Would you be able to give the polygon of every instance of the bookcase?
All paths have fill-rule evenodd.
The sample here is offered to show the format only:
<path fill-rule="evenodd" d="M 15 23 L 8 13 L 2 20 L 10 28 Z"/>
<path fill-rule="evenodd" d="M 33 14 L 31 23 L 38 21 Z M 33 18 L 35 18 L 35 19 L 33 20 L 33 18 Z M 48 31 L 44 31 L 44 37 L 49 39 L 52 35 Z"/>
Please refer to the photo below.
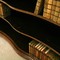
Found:
<path fill-rule="evenodd" d="M 55 54 L 55 52 L 58 57 L 58 59 L 55 58 L 54 60 L 60 60 L 59 56 L 60 58 L 60 24 L 58 24 L 52 21 L 49 20 L 51 19 L 44 18 L 42 15 L 42 13 L 40 17 L 40 14 L 41 12 L 40 12 L 36 14 L 35 15 L 35 11 L 34 9 L 34 13 L 28 12 L 30 13 L 23 13 L 28 11 L 25 11 L 21 10 L 23 11 L 19 10 L 19 12 L 17 8 L 17 10 L 15 10 L 11 8 L 7 5 L 2 2 L 2 5 L 3 3 L 5 7 L 6 5 L 7 9 L 8 7 L 10 12 L 8 16 L 7 14 L 7 16 L 3 18 L 1 16 L 0 21 L 0 27 L 1 25 L 0 30 L 2 31 L 8 35 L 20 49 L 24 51 L 26 55 L 28 55 L 34 60 L 40 60 L 39 58 L 35 58 L 37 57 L 33 55 L 35 54 L 31 55 L 30 53 L 31 53 L 29 49 L 29 47 L 31 43 L 29 42 L 34 41 L 36 41 L 36 44 L 39 43 L 43 44 L 42 45 L 41 49 L 45 47 L 46 47 L 52 51 L 53 51 L 54 55 Z M 33 46 L 35 46 L 34 42 L 32 45 Z M 50 59 L 48 60 L 52 60 L 54 59 Z M 42 8 L 43 10 L 44 5 Z M 45 56 L 47 55 L 42 54 Z M 46 60 L 45 58 L 44 60 Z M 40 11 L 40 8 L 39 9 Z M 41 59 L 42 60 L 42 57 Z"/>

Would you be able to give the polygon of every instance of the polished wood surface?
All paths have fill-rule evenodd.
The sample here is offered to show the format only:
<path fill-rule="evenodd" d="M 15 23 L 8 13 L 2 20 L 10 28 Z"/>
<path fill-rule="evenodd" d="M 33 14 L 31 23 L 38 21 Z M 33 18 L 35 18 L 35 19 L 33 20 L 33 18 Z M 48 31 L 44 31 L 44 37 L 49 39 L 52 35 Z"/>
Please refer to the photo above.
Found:
<path fill-rule="evenodd" d="M 11 14 L 8 16 L 4 18 L 5 17 L 0 17 L 0 31 L 1 31 L 7 34 L 12 40 L 13 41 L 14 41 L 16 47 L 17 44 L 17 48 L 18 46 L 20 50 L 21 48 L 24 52 L 25 50 L 24 54 L 26 54 L 26 52 L 28 53 L 28 44 L 32 39 L 42 43 L 47 46 L 52 50 L 55 51 L 59 56 L 60 54 L 60 47 L 59 49 L 60 43 L 60 39 L 59 41 L 60 37 L 60 26 L 56 24 L 55 26 L 55 22 L 53 25 L 50 20 L 50 22 L 47 22 L 49 21 L 44 18 L 38 15 L 35 15 L 35 14 L 24 10 L 18 9 L 14 7 L 3 1 L 0 2 L 2 3 L 9 8 L 10 8 L 10 10 Z M 58 38 L 58 42 L 57 40 Z M 30 54 L 27 54 L 28 55 Z"/>
<path fill-rule="evenodd" d="M 9 60 L 10 59 L 10 60 L 32 60 L 32 58 L 30 57 L 23 51 L 20 49 L 14 44 L 13 40 L 6 34 L 4 32 L 0 31 L 0 46 L 1 48 L 0 48 L 0 51 L 1 53 L 0 53 L 0 58 L 1 60 Z M 17 48 L 18 48 L 18 49 Z M 19 49 L 19 50 L 18 49 Z M 2 56 L 3 55 L 3 56 Z"/>
<path fill-rule="evenodd" d="M 11 39 L 8 37 L 6 37 L 8 36 L 0 31 L 0 60 L 26 60 L 26 59 L 20 56 L 17 52 L 18 52 L 16 48 L 15 48 L 11 42 Z M 20 53 L 21 55 L 21 52 Z"/>
<path fill-rule="evenodd" d="M 12 6 L 6 2 L 1 0 L 0 2 L 6 5 L 10 8 L 19 12 L 21 12 L 27 14 L 32 15 L 36 17 L 37 17 L 49 22 L 58 26 L 60 26 L 60 24 L 58 24 L 55 22 L 49 19 L 47 19 L 39 15 L 35 15 L 34 13 L 21 9 L 19 9 L 15 7 Z"/>

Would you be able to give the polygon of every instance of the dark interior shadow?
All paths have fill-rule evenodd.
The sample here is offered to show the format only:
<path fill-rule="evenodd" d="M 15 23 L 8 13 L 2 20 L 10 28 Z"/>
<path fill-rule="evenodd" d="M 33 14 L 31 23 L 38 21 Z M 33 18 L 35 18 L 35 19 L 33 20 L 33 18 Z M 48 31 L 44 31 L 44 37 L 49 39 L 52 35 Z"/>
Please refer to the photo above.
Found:
<path fill-rule="evenodd" d="M 4 1 L 10 5 L 17 8 L 22 9 L 27 11 L 34 12 L 35 7 L 36 5 L 36 1 L 38 0 L 2 0 Z"/>
<path fill-rule="evenodd" d="M 60 52 L 60 48 L 59 47 L 60 47 L 60 27 L 57 26 L 41 18 L 38 18 L 38 17 L 32 15 L 29 15 L 29 14 L 25 14 L 26 13 L 19 12 L 11 9 L 10 9 L 10 15 L 6 17 L 5 19 L 7 19 L 7 21 L 9 21 L 13 25 L 13 27 L 15 27 L 16 29 L 27 34 L 32 36 L 47 44 L 47 45 L 51 46 L 53 48 L 59 52 Z M 20 34 L 17 33 L 15 33 L 15 31 L 11 29 L 11 27 L 6 23 L 3 20 L 0 19 L 0 26 L 2 26 L 1 29 L 3 29 L 3 31 L 6 31 L 6 33 L 8 33 L 7 31 L 9 31 L 10 34 L 12 34 L 11 36 L 12 36 L 12 38 L 16 39 L 17 40 L 17 39 L 20 39 L 24 44 L 26 38 L 27 41 L 25 44 L 28 44 L 28 43 L 31 40 L 30 38 L 27 38 L 25 36 L 23 36 L 22 35 L 20 36 Z M 23 37 L 23 39 L 20 39 L 21 37 Z M 18 42 L 18 45 L 19 43 L 21 44 L 20 42 Z M 5 26 L 8 26 L 5 28 Z M 21 47 L 22 49 L 25 49 Z M 27 50 L 26 48 L 25 50 Z M 30 40 L 28 41 L 28 40 Z M 26 46 L 24 45 L 24 46 Z M 7 24 L 7 25 L 6 24 Z M 14 32 L 14 33 L 13 32 Z M 13 34 L 12 33 L 13 33 Z M 16 34 L 16 35 L 15 34 Z M 18 34 L 18 35 L 17 35 Z M 23 40 L 24 40 L 24 41 Z M 16 43 L 17 43 L 17 42 Z M 27 45 L 28 46 L 28 45 Z"/>

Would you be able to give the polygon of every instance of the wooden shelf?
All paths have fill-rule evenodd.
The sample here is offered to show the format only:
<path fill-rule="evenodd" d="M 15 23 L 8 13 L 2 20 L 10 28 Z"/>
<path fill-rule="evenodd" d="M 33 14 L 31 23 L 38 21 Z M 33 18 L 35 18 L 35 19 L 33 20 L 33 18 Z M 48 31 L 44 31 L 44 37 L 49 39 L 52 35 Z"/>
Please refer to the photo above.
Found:
<path fill-rule="evenodd" d="M 53 21 L 44 17 L 40 15 L 37 15 L 28 10 L 29 11 L 25 10 L 19 9 L 10 5 L 7 3 L 3 1 L 1 1 L 4 5 L 8 6 L 8 8 L 15 10 L 24 14 L 25 12 L 25 14 L 35 16 L 35 17 L 40 18 L 51 23 L 56 25 L 60 27 L 60 24 Z M 41 19 L 37 19 L 39 20 Z M 35 9 L 35 8 L 34 7 L 34 9 Z M 34 10 L 33 9 L 33 11 L 34 11 Z"/>
<path fill-rule="evenodd" d="M 34 12 L 36 1 L 37 0 L 28 0 L 30 1 L 26 0 L 20 0 L 16 1 L 12 0 L 13 1 L 8 0 L 10 1 L 6 0 L 2 0 L 4 1 L 10 5 L 19 9 L 22 9 L 27 11 Z"/>
<path fill-rule="evenodd" d="M 10 9 L 10 14 L 8 16 L 4 17 L 0 17 L 0 27 L 1 25 L 0 30 L 1 31 L 7 34 L 14 42 L 19 48 L 29 55 L 29 47 L 28 49 L 29 45 L 28 45 L 30 41 L 35 40 L 39 42 L 41 42 L 45 45 L 47 46 L 54 51 L 59 55 L 60 55 L 60 47 L 59 49 L 60 43 L 60 24 L 58 24 L 54 22 L 51 20 L 45 18 L 39 15 L 35 15 L 35 14 L 24 10 L 18 9 L 10 5 L 3 1 L 0 2 L 5 5 L 6 6 L 8 6 L 6 7 Z"/>

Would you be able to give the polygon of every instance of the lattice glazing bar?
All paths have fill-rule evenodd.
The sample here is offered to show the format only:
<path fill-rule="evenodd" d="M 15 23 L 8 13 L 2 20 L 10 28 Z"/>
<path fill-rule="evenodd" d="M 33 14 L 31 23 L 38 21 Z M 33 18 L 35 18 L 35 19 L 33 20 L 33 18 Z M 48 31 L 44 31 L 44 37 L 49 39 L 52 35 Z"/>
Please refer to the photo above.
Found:
<path fill-rule="evenodd" d="M 45 0 L 44 9 L 43 17 L 44 17 L 53 21 L 57 23 L 60 23 L 60 17 L 59 19 L 60 9 L 60 1 L 58 0 Z"/>
<path fill-rule="evenodd" d="M 38 15 L 41 8 L 42 0 L 37 0 L 36 6 L 35 9 L 34 14 Z"/>

